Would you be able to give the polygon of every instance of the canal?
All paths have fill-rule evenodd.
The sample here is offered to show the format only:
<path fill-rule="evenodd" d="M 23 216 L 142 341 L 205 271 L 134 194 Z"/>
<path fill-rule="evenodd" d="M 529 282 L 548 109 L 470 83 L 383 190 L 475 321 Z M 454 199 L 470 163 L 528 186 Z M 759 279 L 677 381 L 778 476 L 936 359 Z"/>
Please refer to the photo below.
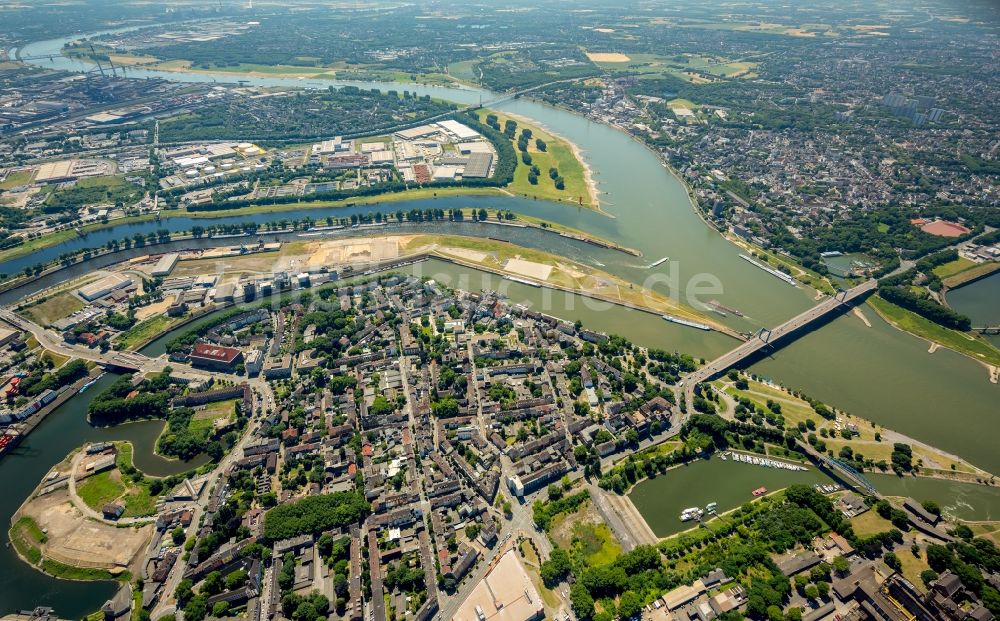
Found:
<path fill-rule="evenodd" d="M 946 297 L 948 305 L 958 312 L 970 317 L 973 326 L 980 327 L 993 327 L 1000 326 L 1000 272 L 996 272 L 990 276 L 947 292 Z M 985 337 L 1000 348 L 1000 335 L 993 334 Z"/>

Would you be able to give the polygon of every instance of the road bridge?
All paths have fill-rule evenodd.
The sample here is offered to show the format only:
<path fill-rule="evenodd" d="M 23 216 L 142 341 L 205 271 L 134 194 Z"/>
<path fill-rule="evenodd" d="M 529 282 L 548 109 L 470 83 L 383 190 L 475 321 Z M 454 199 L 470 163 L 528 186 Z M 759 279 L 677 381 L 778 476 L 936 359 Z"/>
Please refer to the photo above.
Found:
<path fill-rule="evenodd" d="M 845 484 L 860 493 L 881 498 L 881 495 L 870 481 L 860 472 L 846 463 L 816 450 L 812 445 L 800 440 L 798 443 L 799 447 L 817 467 L 828 472 Z"/>
<path fill-rule="evenodd" d="M 871 279 L 848 290 L 841 290 L 834 295 L 773 329 L 761 328 L 753 338 L 688 375 L 685 379 L 685 395 L 689 408 L 692 407 L 694 386 L 714 378 L 747 359 L 768 348 L 775 348 L 780 341 L 822 318 L 841 310 L 846 306 L 874 291 L 877 286 L 877 280 Z"/>

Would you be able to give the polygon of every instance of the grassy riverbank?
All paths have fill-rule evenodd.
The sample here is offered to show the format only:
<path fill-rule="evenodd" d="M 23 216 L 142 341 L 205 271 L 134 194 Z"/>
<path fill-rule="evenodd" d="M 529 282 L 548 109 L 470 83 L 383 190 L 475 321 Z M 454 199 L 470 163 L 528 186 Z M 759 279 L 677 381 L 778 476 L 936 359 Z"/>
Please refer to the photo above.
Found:
<path fill-rule="evenodd" d="M 142 56 L 127 54 L 110 54 L 113 63 L 157 71 L 197 75 L 231 76 L 243 78 L 268 78 L 392 82 L 402 85 L 413 84 L 439 86 L 457 86 L 460 81 L 445 73 L 428 72 L 419 74 L 340 62 L 324 66 L 309 66 L 274 64 L 244 63 L 206 68 L 193 66 L 190 60 L 166 60 L 153 56 Z M 74 48 L 71 55 L 79 55 L 93 61 L 89 48 Z M 107 47 L 101 50 L 110 51 Z"/>
<path fill-rule="evenodd" d="M 894 327 L 962 354 L 989 365 L 1000 366 L 1000 350 L 981 338 L 944 327 L 876 296 L 871 296 L 867 302 L 879 315 Z"/>
<path fill-rule="evenodd" d="M 934 273 L 940 277 L 944 286 L 949 289 L 955 289 L 973 281 L 980 279 L 1000 270 L 1000 262 L 989 262 L 977 264 L 961 257 L 956 261 L 935 268 Z"/>
<path fill-rule="evenodd" d="M 158 315 L 138 323 L 119 335 L 115 341 L 121 350 L 137 350 L 167 331 L 182 320 L 162 315 Z"/>
<path fill-rule="evenodd" d="M 726 376 L 712 383 L 736 401 L 746 400 L 754 404 L 760 411 L 780 416 L 786 428 L 805 428 L 804 435 L 813 434 L 822 445 L 822 449 L 842 459 L 871 460 L 869 466 L 882 462 L 888 468 L 891 463 L 894 444 L 899 441 L 911 446 L 915 463 L 920 464 L 921 475 L 948 478 L 961 478 L 985 476 L 985 472 L 960 458 L 865 419 L 819 404 L 811 404 L 805 396 L 777 385 L 743 377 L 747 387 L 738 389 L 735 381 Z M 835 418 L 825 418 L 819 411 L 824 409 Z M 856 425 L 857 434 L 848 430 L 847 424 Z M 733 412 L 726 412 L 726 417 L 731 417 Z"/>
<path fill-rule="evenodd" d="M 515 139 L 510 142 L 516 147 L 517 139 L 525 128 L 532 132 L 527 151 L 532 159 L 532 165 L 537 166 L 540 172 L 536 185 L 529 181 L 530 166 L 520 161 L 515 171 L 514 181 L 506 188 L 518 195 L 574 205 L 600 211 L 596 188 L 589 170 L 578 148 L 568 140 L 543 129 L 524 117 L 487 110 L 479 110 L 480 121 L 484 123 L 489 114 L 496 115 L 501 128 L 508 119 L 518 123 Z M 564 189 L 558 190 L 548 172 L 555 167 L 564 181 Z M 539 150 L 537 143 L 540 138 L 545 144 L 545 151 Z M 518 150 L 519 161 L 522 156 Z"/>

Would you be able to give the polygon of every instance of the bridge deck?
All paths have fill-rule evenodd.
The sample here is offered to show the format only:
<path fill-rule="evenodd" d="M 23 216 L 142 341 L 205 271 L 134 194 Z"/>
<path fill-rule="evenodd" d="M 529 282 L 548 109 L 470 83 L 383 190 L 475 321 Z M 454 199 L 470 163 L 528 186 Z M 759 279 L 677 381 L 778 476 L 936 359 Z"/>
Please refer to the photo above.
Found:
<path fill-rule="evenodd" d="M 754 338 L 725 354 L 689 375 L 687 379 L 689 386 L 705 381 L 725 371 L 774 342 L 792 333 L 868 293 L 877 287 L 877 281 L 872 279 L 837 296 L 829 298 L 796 316 L 770 331 L 763 331 Z"/>

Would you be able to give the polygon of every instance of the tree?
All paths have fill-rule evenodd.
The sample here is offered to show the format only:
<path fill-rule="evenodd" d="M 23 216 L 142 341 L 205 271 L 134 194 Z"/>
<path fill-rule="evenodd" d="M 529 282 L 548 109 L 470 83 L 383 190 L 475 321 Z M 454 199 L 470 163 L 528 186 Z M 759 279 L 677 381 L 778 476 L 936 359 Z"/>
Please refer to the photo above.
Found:
<path fill-rule="evenodd" d="M 547 489 L 548 498 L 553 501 L 558 500 L 563 497 L 563 490 L 561 487 L 554 484 L 550 484 Z"/>
<path fill-rule="evenodd" d="M 821 598 L 827 599 L 831 588 L 830 583 L 824 581 L 820 581 L 816 583 L 817 590 Z"/>
<path fill-rule="evenodd" d="M 939 574 L 932 569 L 926 569 L 921 572 L 920 576 L 921 580 L 925 586 L 928 586 L 939 578 Z"/>
<path fill-rule="evenodd" d="M 212 616 L 217 618 L 224 617 L 230 608 L 230 603 L 227 601 L 219 601 L 213 606 L 212 611 Z"/>
<path fill-rule="evenodd" d="M 175 590 L 175 597 L 180 602 L 185 602 L 190 599 L 193 593 L 193 580 L 185 578 L 179 582 Z"/>
<path fill-rule="evenodd" d="M 811 600 L 815 600 L 819 598 L 819 592 L 818 588 L 814 585 L 811 584 L 805 588 L 805 597 Z"/>
<path fill-rule="evenodd" d="M 201 587 L 201 592 L 213 595 L 221 592 L 223 587 L 223 578 L 221 573 L 217 571 L 213 571 L 206 576 Z"/>
<path fill-rule="evenodd" d="M 847 575 L 850 569 L 850 564 L 848 560 L 842 556 L 836 556 L 833 561 L 833 568 L 837 575 L 842 577 Z"/>
<path fill-rule="evenodd" d="M 902 566 L 901 562 L 898 558 L 894 552 L 886 552 L 883 556 L 883 560 L 886 564 L 888 566 L 896 571 L 901 571 Z"/>
<path fill-rule="evenodd" d="M 199 594 L 191 599 L 185 606 L 183 610 L 185 621 L 202 621 L 207 615 L 207 596 L 203 594 Z"/>
<path fill-rule="evenodd" d="M 940 572 L 950 567 L 954 560 L 952 553 L 947 547 L 936 544 L 929 544 L 926 548 L 927 561 L 930 568 L 936 572 Z"/>
<path fill-rule="evenodd" d="M 552 552 L 549 559 L 543 562 L 540 568 L 540 573 L 544 583 L 547 587 L 552 588 L 560 582 L 569 574 L 571 567 L 571 562 L 568 554 L 563 548 L 555 548 Z"/>
<path fill-rule="evenodd" d="M 233 590 L 242 586 L 247 582 L 249 577 L 247 571 L 240 569 L 229 574 L 225 579 L 225 584 L 226 590 Z"/>
<path fill-rule="evenodd" d="M 636 592 L 630 589 L 624 592 L 621 596 L 619 600 L 618 610 L 620 619 L 625 620 L 631 619 L 640 613 L 642 609 L 642 600 Z"/>
<path fill-rule="evenodd" d="M 570 590 L 570 599 L 573 610 L 578 619 L 582 621 L 587 621 L 591 619 L 594 613 L 594 601 L 587 588 L 580 582 L 575 582 Z"/>

